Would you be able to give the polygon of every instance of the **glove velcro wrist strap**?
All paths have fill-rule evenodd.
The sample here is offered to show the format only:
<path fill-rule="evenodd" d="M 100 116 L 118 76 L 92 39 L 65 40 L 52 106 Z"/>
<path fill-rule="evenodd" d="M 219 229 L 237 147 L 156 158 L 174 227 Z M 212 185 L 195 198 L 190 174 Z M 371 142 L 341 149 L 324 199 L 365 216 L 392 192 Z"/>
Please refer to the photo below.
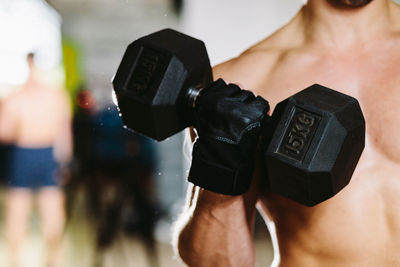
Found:
<path fill-rule="evenodd" d="M 229 168 L 223 165 L 218 165 L 213 162 L 207 161 L 198 153 L 193 153 L 192 164 L 189 172 L 188 181 L 200 187 L 213 192 L 228 195 L 239 195 L 247 192 L 251 181 L 252 171 L 249 175 L 249 168 Z"/>

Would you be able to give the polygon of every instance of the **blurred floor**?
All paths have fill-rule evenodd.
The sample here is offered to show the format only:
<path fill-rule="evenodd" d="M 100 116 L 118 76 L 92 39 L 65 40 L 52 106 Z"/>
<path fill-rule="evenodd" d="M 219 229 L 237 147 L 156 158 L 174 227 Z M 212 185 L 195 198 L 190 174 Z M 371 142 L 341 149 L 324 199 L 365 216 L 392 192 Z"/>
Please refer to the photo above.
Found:
<path fill-rule="evenodd" d="M 89 224 L 83 211 L 82 204 L 83 197 L 81 195 L 78 200 L 69 219 L 64 239 L 64 246 L 61 267 L 90 267 L 94 266 L 95 253 L 94 250 L 94 238 L 93 227 Z M 146 257 L 145 248 L 139 239 L 120 236 L 114 244 L 102 255 L 102 267 L 145 267 L 149 266 Z M 43 266 L 41 260 L 45 252 L 44 245 L 40 235 L 40 223 L 36 211 L 32 215 L 29 233 L 24 245 L 21 258 L 21 267 L 39 267 Z M 267 235 L 262 233 L 258 233 L 256 241 L 257 257 L 257 263 L 256 267 L 269 266 L 272 260 L 272 248 Z M 160 267 L 180 267 L 185 265 L 176 260 L 174 257 L 171 245 L 167 243 L 158 242 L 157 245 Z M 7 253 L 4 239 L 4 228 L 2 228 L 0 239 L 0 266 L 7 267 Z M 0 190 L 0 207 L 3 207 L 4 189 Z M 3 225 L 4 219 L 3 208 L 1 208 L 0 225 Z"/>

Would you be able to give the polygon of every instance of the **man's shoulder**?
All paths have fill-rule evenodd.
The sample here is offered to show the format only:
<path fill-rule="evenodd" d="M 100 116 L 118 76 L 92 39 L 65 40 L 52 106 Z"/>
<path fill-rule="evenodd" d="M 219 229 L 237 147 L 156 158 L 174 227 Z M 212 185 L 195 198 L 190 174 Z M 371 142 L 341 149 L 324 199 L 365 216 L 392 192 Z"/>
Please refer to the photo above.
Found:
<path fill-rule="evenodd" d="M 22 89 L 23 88 L 16 88 L 13 92 L 8 95 L 4 100 L 4 103 L 7 103 L 9 105 L 13 105 L 20 102 L 23 97 L 24 97 L 24 93 Z"/>
<path fill-rule="evenodd" d="M 11 105 L 24 105 L 35 104 L 33 105 L 42 104 L 48 104 L 53 103 L 54 105 L 58 105 L 63 102 L 65 102 L 68 97 L 67 93 L 63 89 L 44 86 L 41 86 L 36 88 L 22 88 L 19 90 L 8 96 L 4 101 L 7 102 Z"/>
<path fill-rule="evenodd" d="M 213 74 L 215 79 L 221 78 L 230 83 L 235 83 L 240 85 L 247 89 L 253 88 L 258 82 L 261 77 L 267 77 L 274 65 L 277 61 L 280 53 L 277 51 L 262 51 L 250 48 L 243 53 L 239 56 L 235 58 L 229 60 L 218 65 L 213 68 Z"/>
<path fill-rule="evenodd" d="M 282 29 L 254 45 L 245 51 L 239 56 L 218 65 L 213 68 L 214 79 L 223 78 L 226 82 L 239 84 L 243 89 L 254 90 L 256 89 L 267 80 L 268 80 L 275 67 L 279 64 L 284 56 L 294 49 L 296 49 L 297 44 L 295 44 L 289 40 L 285 29 Z"/>
<path fill-rule="evenodd" d="M 4 112 L 10 115 L 18 112 L 23 105 L 23 103 L 21 103 L 22 95 L 21 90 L 19 89 L 15 89 L 15 91 L 14 91 L 2 100 L 0 104 L 1 104 L 1 108 L 2 112 Z"/>

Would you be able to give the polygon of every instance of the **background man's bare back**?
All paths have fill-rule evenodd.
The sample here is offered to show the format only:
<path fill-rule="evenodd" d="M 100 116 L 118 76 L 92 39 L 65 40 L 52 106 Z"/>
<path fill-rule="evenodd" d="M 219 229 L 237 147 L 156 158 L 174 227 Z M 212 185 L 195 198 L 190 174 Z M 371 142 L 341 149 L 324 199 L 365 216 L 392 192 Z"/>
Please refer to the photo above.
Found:
<path fill-rule="evenodd" d="M 262 194 L 259 203 L 262 211 L 275 223 L 282 266 L 392 266 L 400 264 L 400 194 L 400 144 L 398 140 L 400 133 L 400 118 L 396 112 L 400 103 L 400 78 L 398 74 L 400 63 L 400 12 L 398 6 L 392 5 L 392 13 L 396 27 L 388 29 L 375 39 L 368 40 L 355 46 L 341 46 L 332 42 L 331 46 L 307 40 L 299 27 L 299 16 L 280 31 L 247 51 L 240 57 L 215 68 L 215 78 L 221 77 L 230 82 L 237 83 L 247 89 L 252 89 L 270 102 L 272 108 L 279 102 L 291 95 L 313 84 L 317 83 L 356 97 L 360 103 L 367 123 L 366 146 L 357 168 L 349 185 L 335 197 L 312 208 L 305 207 L 277 195 L 266 193 Z"/>
<path fill-rule="evenodd" d="M 33 148 L 54 147 L 57 159 L 62 162 L 66 162 L 70 160 L 72 151 L 71 122 L 71 115 L 69 103 L 66 93 L 62 90 L 48 87 L 37 78 L 36 68 L 32 66 L 31 73 L 27 81 L 22 88 L 5 99 L 2 104 L 0 117 L 1 119 L 0 128 L 1 138 L 3 142 L 10 143 L 20 147 Z"/>
<path fill-rule="evenodd" d="M 25 88 L 10 98 L 8 105 L 12 105 L 13 113 L 16 119 L 14 131 L 15 135 L 14 143 L 19 146 L 24 147 L 44 147 L 53 146 L 63 127 L 63 122 L 65 122 L 66 112 L 68 112 L 66 99 L 62 92 L 49 88 L 39 87 L 41 88 Z"/>

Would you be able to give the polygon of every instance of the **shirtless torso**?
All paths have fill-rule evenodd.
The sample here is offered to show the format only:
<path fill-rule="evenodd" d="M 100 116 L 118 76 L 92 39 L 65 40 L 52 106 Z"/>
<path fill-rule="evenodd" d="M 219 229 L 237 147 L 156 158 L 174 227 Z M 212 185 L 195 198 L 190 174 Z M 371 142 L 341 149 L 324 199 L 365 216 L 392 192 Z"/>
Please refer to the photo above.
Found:
<path fill-rule="evenodd" d="M 11 143 L 20 147 L 33 148 L 54 147 L 58 161 L 69 161 L 71 157 L 71 146 L 72 142 L 71 138 L 71 116 L 68 98 L 64 90 L 54 89 L 43 84 L 37 77 L 37 71 L 34 66 L 31 66 L 31 72 L 27 81 L 22 88 L 5 99 L 1 106 L 0 123 L 0 140 L 6 143 Z"/>
<path fill-rule="evenodd" d="M 400 118 L 396 112 L 400 102 L 400 7 L 388 0 L 375 0 L 361 8 L 340 8 L 325 0 L 310 0 L 290 23 L 268 38 L 248 50 L 239 57 L 215 67 L 215 78 L 221 77 L 230 82 L 240 84 L 242 88 L 250 89 L 270 102 L 272 109 L 279 102 L 291 95 L 315 83 L 323 85 L 358 98 L 366 120 L 366 146 L 350 184 L 336 196 L 312 208 L 306 207 L 274 194 L 258 191 L 260 175 L 256 173 L 252 188 L 247 194 L 241 197 L 225 197 L 194 188 L 187 211 L 182 217 L 178 247 L 182 259 L 191 266 L 253 266 L 255 258 L 251 237 L 254 206 L 258 203 L 259 210 L 264 214 L 268 225 L 277 238 L 279 250 L 275 257 L 280 266 L 393 266 L 400 265 L 400 150 L 398 139 Z"/>

